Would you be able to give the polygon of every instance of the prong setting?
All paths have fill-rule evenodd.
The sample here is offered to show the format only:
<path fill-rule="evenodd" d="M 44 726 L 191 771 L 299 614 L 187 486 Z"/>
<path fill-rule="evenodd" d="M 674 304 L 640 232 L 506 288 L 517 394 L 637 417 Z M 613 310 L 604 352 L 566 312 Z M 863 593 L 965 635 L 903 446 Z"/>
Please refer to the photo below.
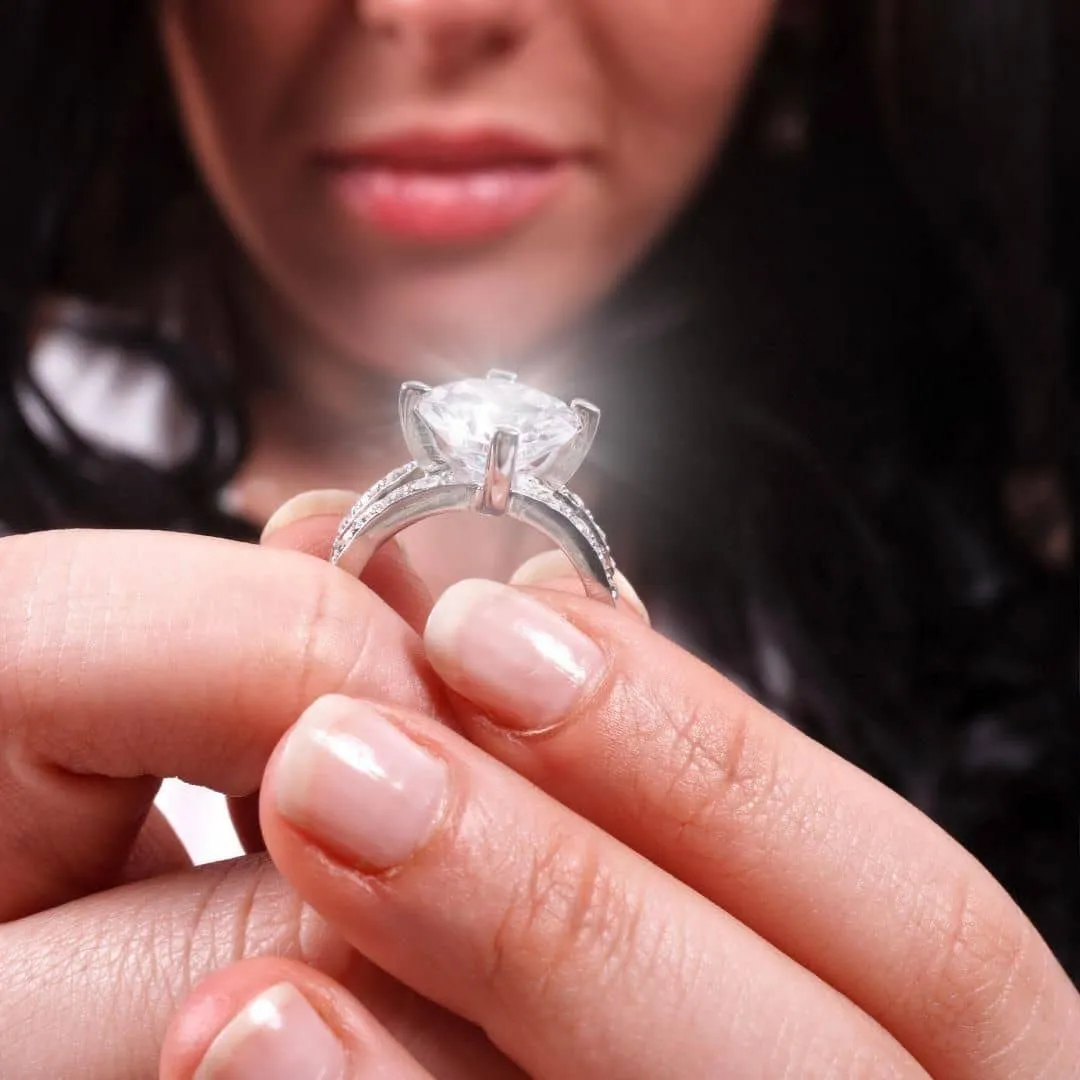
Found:
<path fill-rule="evenodd" d="M 578 398 L 571 401 L 571 407 L 578 416 L 582 423 L 582 434 L 581 439 L 584 447 L 583 454 L 587 454 L 592 445 L 598 430 L 601 418 L 601 411 L 599 407 L 587 400 Z"/>
<path fill-rule="evenodd" d="M 404 437 L 415 459 L 393 471 L 364 493 L 340 525 L 332 553 L 332 563 L 358 575 L 380 544 L 412 524 L 446 512 L 462 510 L 512 518 L 541 531 L 570 558 L 591 598 L 615 604 L 618 596 L 615 565 L 605 536 L 580 498 L 564 486 L 586 457 L 597 431 L 601 410 L 585 400 L 568 403 L 517 382 L 513 373 L 495 370 L 485 379 L 466 379 L 433 388 L 418 382 L 407 382 L 400 391 L 399 408 Z"/>
<path fill-rule="evenodd" d="M 513 428 L 503 427 L 497 430 L 490 445 L 484 477 L 477 493 L 476 509 L 481 513 L 494 516 L 503 516 L 508 508 L 513 487 L 516 460 L 521 434 Z"/>
<path fill-rule="evenodd" d="M 421 396 L 407 420 L 411 448 L 425 450 L 425 460 L 433 458 L 453 471 L 455 475 L 479 484 L 484 483 L 492 441 L 500 428 L 517 431 L 518 439 L 515 469 L 519 480 L 527 476 L 547 478 L 553 462 L 559 462 L 567 455 L 559 471 L 568 477 L 584 455 L 576 446 L 585 430 L 592 430 L 592 416 L 584 420 L 567 402 L 517 382 L 509 372 L 495 372 L 487 379 L 466 379 L 437 387 Z"/>
<path fill-rule="evenodd" d="M 415 381 L 408 381 L 401 386 L 399 397 L 399 416 L 403 426 L 409 416 L 413 411 L 421 398 L 430 391 L 431 387 L 423 382 Z"/>
<path fill-rule="evenodd" d="M 440 459 L 436 437 L 421 415 L 417 407 L 421 400 L 430 392 L 431 388 L 423 382 L 409 381 L 402 385 L 399 395 L 399 415 L 404 438 L 410 453 L 417 462 L 425 465 L 436 464 Z"/>
<path fill-rule="evenodd" d="M 543 476 L 546 481 L 556 487 L 564 486 L 576 473 L 583 463 L 590 450 L 598 430 L 601 417 L 601 410 L 593 404 L 583 399 L 574 399 L 570 405 L 582 425 L 579 434 L 556 454 L 543 470 Z"/>

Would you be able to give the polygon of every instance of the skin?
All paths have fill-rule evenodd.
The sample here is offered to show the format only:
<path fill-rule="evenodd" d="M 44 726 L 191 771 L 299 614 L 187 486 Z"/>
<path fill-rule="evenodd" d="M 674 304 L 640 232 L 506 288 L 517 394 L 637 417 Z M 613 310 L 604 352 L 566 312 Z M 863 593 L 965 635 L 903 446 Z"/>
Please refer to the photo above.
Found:
<path fill-rule="evenodd" d="M 676 20 L 661 0 L 368 0 L 351 4 L 339 0 L 163 0 L 161 34 L 187 137 L 214 199 L 239 239 L 266 303 L 280 312 L 307 353 L 329 350 L 351 361 L 392 367 L 395 374 L 422 377 L 431 355 L 474 365 L 476 355 L 513 354 L 564 328 L 605 294 L 670 219 L 702 175 L 735 112 L 743 83 L 768 26 L 773 0 L 686 0 Z M 491 242 L 445 246 L 406 243 L 380 234 L 349 213 L 311 162 L 312 151 L 403 126 L 470 127 L 496 124 L 529 133 L 576 157 L 571 179 L 559 198 L 536 219 Z M 500 51 L 485 51 L 484 40 L 495 33 L 507 38 Z"/>
<path fill-rule="evenodd" d="M 0 1014 L 5 1076 L 188 1079 L 254 996 L 288 983 L 340 1044 L 348 1077 L 460 1078 L 885 1076 L 991 1080 L 1080 1076 L 1080 998 L 1025 917 L 973 859 L 915 810 L 747 699 L 734 686 L 652 631 L 630 603 L 613 612 L 577 598 L 557 566 L 511 589 L 584 632 L 604 658 L 599 676 L 534 738 L 510 730 L 521 719 L 505 690 L 477 681 L 463 655 L 433 634 L 440 610 L 391 544 L 359 583 L 325 565 L 329 541 L 352 496 L 324 494 L 285 511 L 259 549 L 185 536 L 77 532 L 2 539 L 0 707 L 0 956 L 9 993 Z M 614 283 L 682 204 L 722 136 L 771 13 L 765 0 L 689 0 L 676 20 L 659 0 L 315 0 L 164 0 L 161 30 L 186 129 L 210 190 L 238 238 L 253 320 L 277 341 L 299 384 L 340 390 L 364 360 L 403 374 L 419 351 L 533 345 L 568 326 Z M 492 247 L 445 253 L 396 250 L 347 222 L 301 167 L 307 140 L 346 118 L 421 100 L 430 108 L 514 105 L 596 151 L 546 217 Z M 448 794 L 424 841 L 397 866 L 375 867 L 346 853 L 341 834 L 301 826 L 281 812 L 288 736 L 332 709 L 347 722 L 361 700 L 444 766 Z M 230 794 L 256 854 L 233 865 L 192 869 L 152 805 L 157 778 L 176 775 Z M 494 28 L 514 45 L 498 56 L 470 47 Z"/>
<path fill-rule="evenodd" d="M 283 393 L 253 402 L 254 449 L 235 487 L 236 502 L 248 517 L 264 520 L 286 498 L 311 487 L 365 488 L 398 464 L 401 442 L 391 431 L 386 449 L 356 446 L 357 418 L 370 415 L 371 401 L 408 378 L 438 383 L 537 349 L 538 363 L 513 365 L 535 383 L 549 380 L 566 351 L 565 338 L 668 224 L 712 161 L 737 110 L 742 89 L 768 29 L 776 0 L 688 0 L 675 20 L 663 0 L 385 0 L 292 2 L 288 0 L 160 0 L 161 39 L 187 139 L 215 203 L 237 239 L 236 286 L 264 355 L 275 357 Z M 350 212 L 313 160 L 314 152 L 401 128 L 457 129 L 493 126 L 528 134 L 572 158 L 568 179 L 557 199 L 534 218 L 485 243 L 427 244 L 390 237 Z M 507 524 L 498 534 L 463 516 L 420 526 L 403 539 L 412 560 L 437 590 L 466 574 L 505 576 L 538 548 L 534 532 Z M 317 453 L 302 449 L 314 431 Z"/>
<path fill-rule="evenodd" d="M 1080 998 L 1028 921 L 980 865 L 914 808 L 759 707 L 728 682 L 648 628 L 632 606 L 615 612 L 577 597 L 562 576 L 516 588 L 586 633 L 605 656 L 601 678 L 539 738 L 521 738 L 513 708 L 466 676 L 459 656 L 420 637 L 429 603 L 390 550 L 372 584 L 409 615 L 403 619 L 371 589 L 323 563 L 337 513 L 290 521 L 259 550 L 186 537 L 76 533 L 4 540 L 13 586 L 0 601 L 6 653 L 22 659 L 0 676 L 5 731 L 3 844 L 7 859 L 0 952 L 18 993 L 4 1005 L 6 1063 L 13 1075 L 151 1076 L 164 1030 L 161 1076 L 190 1078 L 224 1026 L 258 992 L 288 982 L 310 1001 L 346 1048 L 352 1077 L 411 1053 L 413 1074 L 452 1078 L 533 1077 L 699 1075 L 719 1063 L 725 1075 L 977 1078 L 1074 1077 L 1080 1056 Z M 415 854 L 387 872 L 343 856 L 339 838 L 298 827 L 277 808 L 283 755 L 273 744 L 328 704 L 365 699 L 448 768 L 447 808 Z M 57 906 L 133 871 L 128 856 L 151 795 L 141 777 L 175 773 L 244 798 L 261 786 L 261 829 L 275 867 L 258 858 L 164 877 L 161 851 L 144 863 L 140 882 Z M 68 678 L 55 678 L 59 642 Z M 234 614 L 207 622 L 208 607 Z"/>

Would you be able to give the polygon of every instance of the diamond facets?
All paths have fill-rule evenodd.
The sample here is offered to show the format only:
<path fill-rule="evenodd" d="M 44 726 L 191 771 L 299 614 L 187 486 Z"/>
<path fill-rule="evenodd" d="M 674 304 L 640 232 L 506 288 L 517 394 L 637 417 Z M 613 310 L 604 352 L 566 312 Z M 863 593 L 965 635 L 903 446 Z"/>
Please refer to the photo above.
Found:
<path fill-rule="evenodd" d="M 475 480 L 483 480 L 491 443 L 498 429 L 509 428 L 519 433 L 515 470 L 518 475 L 543 477 L 545 469 L 561 450 L 581 434 L 583 425 L 578 413 L 557 398 L 507 379 L 493 378 L 486 379 L 470 378 L 438 387 L 425 394 L 416 407 L 419 416 L 437 441 L 440 454 L 456 473 Z"/>
<path fill-rule="evenodd" d="M 332 562 L 358 575 L 381 544 L 411 524 L 442 513 L 465 510 L 497 516 L 506 515 L 540 531 L 569 556 L 591 598 L 616 603 L 618 598 L 615 565 L 605 536 L 580 498 L 565 487 L 590 450 L 599 423 L 601 410 L 587 401 L 576 399 L 570 405 L 537 390 L 517 384 L 512 373 L 493 370 L 486 379 L 468 379 L 432 389 L 420 382 L 404 383 L 398 400 L 404 438 L 414 459 L 374 484 L 343 519 L 332 549 Z"/>

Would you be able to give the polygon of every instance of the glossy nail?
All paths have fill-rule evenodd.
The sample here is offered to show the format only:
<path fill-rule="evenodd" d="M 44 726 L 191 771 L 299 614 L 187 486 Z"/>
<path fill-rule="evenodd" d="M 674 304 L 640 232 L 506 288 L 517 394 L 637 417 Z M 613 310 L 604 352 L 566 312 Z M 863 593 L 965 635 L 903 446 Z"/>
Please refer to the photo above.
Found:
<path fill-rule="evenodd" d="M 276 803 L 281 814 L 327 849 L 366 870 L 379 871 L 403 864 L 430 836 L 441 813 L 447 785 L 447 765 L 423 749 L 371 705 L 333 695 L 314 702 L 288 736 L 275 773 Z"/>
<path fill-rule="evenodd" d="M 489 581 L 470 580 L 458 583 L 445 592 L 431 612 L 425 632 L 425 643 L 429 659 L 445 682 L 489 713 L 493 720 L 520 731 L 540 731 L 562 721 L 605 669 L 605 656 L 599 647 L 586 635 L 546 605 L 516 589 Z"/>
<path fill-rule="evenodd" d="M 291 984 L 283 983 L 265 991 L 246 1005 L 215 1039 L 195 1075 L 195 1080 L 344 1080 L 347 1074 L 347 1059 L 342 1045 L 311 1004 Z"/>

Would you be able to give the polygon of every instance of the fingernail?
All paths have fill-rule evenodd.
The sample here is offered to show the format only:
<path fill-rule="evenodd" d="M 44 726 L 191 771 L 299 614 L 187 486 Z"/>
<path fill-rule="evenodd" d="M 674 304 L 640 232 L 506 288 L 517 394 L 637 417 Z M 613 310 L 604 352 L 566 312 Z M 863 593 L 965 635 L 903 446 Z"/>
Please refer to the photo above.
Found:
<path fill-rule="evenodd" d="M 359 497 L 356 493 L 337 489 L 327 489 L 304 492 L 288 500 L 271 515 L 262 532 L 261 541 L 265 542 L 270 536 L 297 521 L 324 514 L 344 515 L 353 505 Z"/>
<path fill-rule="evenodd" d="M 515 585 L 540 586 L 552 581 L 570 578 L 577 579 L 578 575 L 568 557 L 561 550 L 552 550 L 537 555 L 525 562 L 511 577 L 510 583 Z M 631 606 L 648 624 L 650 620 L 648 612 L 636 589 L 621 571 L 616 571 L 615 582 L 619 598 Z"/>
<path fill-rule="evenodd" d="M 538 731 L 560 722 L 604 669 L 606 659 L 597 644 L 547 606 L 513 588 L 488 581 L 473 580 L 456 583 L 442 595 L 429 616 L 424 638 L 429 659 L 445 682 L 491 714 L 494 720 L 520 731 Z"/>
<path fill-rule="evenodd" d="M 403 864 L 429 838 L 441 813 L 447 784 L 447 766 L 423 749 L 373 707 L 344 697 L 329 696 L 314 702 L 288 736 L 276 773 L 276 800 L 280 813 L 318 842 L 366 870 L 379 871 Z"/>
<path fill-rule="evenodd" d="M 281 984 L 265 991 L 246 1005 L 214 1040 L 195 1075 L 195 1080 L 342 1080 L 346 1077 L 347 1059 L 342 1045 L 310 1003 L 291 984 Z"/>

